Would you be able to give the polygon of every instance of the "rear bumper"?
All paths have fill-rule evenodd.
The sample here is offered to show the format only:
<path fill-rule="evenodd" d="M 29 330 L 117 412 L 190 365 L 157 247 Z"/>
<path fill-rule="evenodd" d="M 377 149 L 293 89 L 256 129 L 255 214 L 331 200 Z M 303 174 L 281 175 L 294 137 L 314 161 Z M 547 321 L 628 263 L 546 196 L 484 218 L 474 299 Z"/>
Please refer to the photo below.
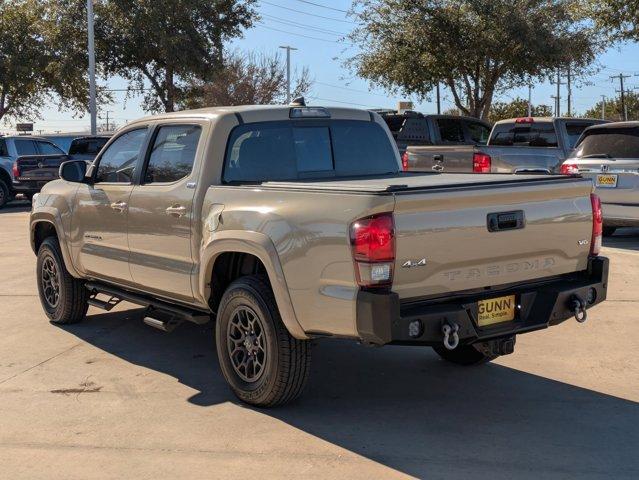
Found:
<path fill-rule="evenodd" d="M 12 187 L 14 192 L 17 193 L 31 194 L 40 192 L 41 188 L 47 183 L 56 179 L 57 178 L 53 178 L 45 180 L 30 180 L 12 181 Z"/>
<path fill-rule="evenodd" d="M 535 285 L 525 285 L 507 290 L 464 296 L 448 301 L 401 302 L 395 293 L 379 293 L 360 291 L 357 298 L 357 327 L 359 336 L 363 342 L 380 345 L 388 344 L 431 345 L 441 344 L 443 340 L 442 327 L 445 323 L 458 324 L 460 344 L 470 344 L 546 328 L 574 317 L 569 305 L 576 294 L 584 300 L 591 298 L 588 308 L 606 300 L 609 259 L 603 257 L 591 258 L 587 271 Z M 486 327 L 478 327 L 477 322 L 477 300 L 515 294 L 518 306 L 515 320 Z M 419 321 L 418 336 L 409 336 L 409 324 Z"/>
<path fill-rule="evenodd" d="M 604 224 L 605 226 L 618 227 L 635 227 L 639 226 L 639 205 L 616 204 L 612 203 L 602 203 L 602 209 Z"/>

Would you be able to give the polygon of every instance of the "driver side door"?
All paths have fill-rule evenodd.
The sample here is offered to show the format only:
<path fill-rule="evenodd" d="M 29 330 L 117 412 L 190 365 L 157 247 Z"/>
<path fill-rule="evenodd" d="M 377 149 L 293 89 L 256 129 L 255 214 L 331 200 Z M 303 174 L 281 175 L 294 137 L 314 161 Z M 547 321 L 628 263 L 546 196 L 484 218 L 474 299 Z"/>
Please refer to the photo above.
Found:
<path fill-rule="evenodd" d="M 140 167 L 140 163 L 148 136 L 148 127 L 127 130 L 114 139 L 95 162 L 92 168 L 93 181 L 79 186 L 75 199 L 72 229 L 74 238 L 73 249 L 76 264 L 82 273 L 90 277 L 124 285 L 133 283 L 129 266 L 128 226 L 129 202 L 136 172 Z"/>

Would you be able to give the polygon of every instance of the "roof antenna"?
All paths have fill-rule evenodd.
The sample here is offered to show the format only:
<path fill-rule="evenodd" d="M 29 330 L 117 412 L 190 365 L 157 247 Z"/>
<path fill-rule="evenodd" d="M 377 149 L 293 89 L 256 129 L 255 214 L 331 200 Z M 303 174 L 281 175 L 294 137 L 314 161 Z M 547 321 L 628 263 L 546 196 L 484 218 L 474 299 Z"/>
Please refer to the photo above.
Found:
<path fill-rule="evenodd" d="M 299 96 L 299 97 L 294 98 L 290 104 L 290 106 L 304 107 L 307 105 L 303 96 Z"/>

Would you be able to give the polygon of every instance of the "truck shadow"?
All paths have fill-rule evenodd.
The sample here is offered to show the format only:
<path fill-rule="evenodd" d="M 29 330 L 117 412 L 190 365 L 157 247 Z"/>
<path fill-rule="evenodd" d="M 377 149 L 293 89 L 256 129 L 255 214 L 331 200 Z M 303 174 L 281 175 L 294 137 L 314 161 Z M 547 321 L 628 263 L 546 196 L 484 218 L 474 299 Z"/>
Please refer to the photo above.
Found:
<path fill-rule="evenodd" d="M 348 341 L 326 340 L 315 343 L 311 379 L 303 397 L 294 404 L 282 408 L 257 411 L 338 446 L 409 475 L 434 478 L 639 478 L 639 404 L 494 364 L 471 368 L 456 367 L 441 361 L 429 348 L 388 346 L 381 349 L 367 348 Z M 219 372 L 211 327 L 184 325 L 169 335 L 141 324 L 141 309 L 114 313 L 91 315 L 85 323 L 64 328 L 69 332 L 97 347 L 126 361 L 170 375 L 199 392 L 187 401 L 205 407 L 235 400 Z"/>
<path fill-rule="evenodd" d="M 632 250 L 639 251 L 639 228 L 619 228 L 613 236 L 605 237 L 603 240 L 603 246 L 607 247 Z"/>

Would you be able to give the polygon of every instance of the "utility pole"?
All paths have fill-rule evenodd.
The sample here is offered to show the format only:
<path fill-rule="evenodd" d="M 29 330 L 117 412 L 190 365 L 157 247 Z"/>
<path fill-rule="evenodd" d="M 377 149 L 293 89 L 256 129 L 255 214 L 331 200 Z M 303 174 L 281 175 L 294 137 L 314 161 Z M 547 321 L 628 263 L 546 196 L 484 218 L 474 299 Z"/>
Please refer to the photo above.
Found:
<path fill-rule="evenodd" d="M 620 83 L 620 90 L 616 90 L 617 93 L 620 93 L 621 105 L 622 113 L 624 121 L 627 121 L 627 111 L 625 101 L 625 96 L 624 81 L 626 78 L 630 78 L 630 75 L 624 75 L 622 72 L 618 75 L 610 76 L 611 80 L 619 79 Z"/>
<path fill-rule="evenodd" d="M 560 106 L 561 98 L 561 93 L 560 88 L 563 83 L 561 80 L 561 71 L 558 67 L 556 77 L 556 81 L 551 81 L 551 84 L 556 84 L 556 96 L 552 96 L 555 100 L 555 117 L 560 117 L 561 111 L 561 104 Z"/>
<path fill-rule="evenodd" d="M 115 113 L 112 111 L 107 111 L 109 110 L 105 111 L 106 116 L 105 121 L 106 119 L 105 131 L 108 132 L 110 131 L 110 118 L 109 114 L 111 113 Z"/>
<path fill-rule="evenodd" d="M 96 136 L 97 130 L 97 107 L 96 103 L 95 54 L 94 23 L 93 0 L 87 0 L 88 37 L 89 74 L 89 82 L 90 80 L 89 90 L 90 98 L 89 107 L 91 119 L 91 134 Z"/>
<path fill-rule="evenodd" d="M 567 68 L 567 115 L 568 117 L 572 116 L 571 101 L 572 97 L 571 84 L 571 70 L 570 63 Z"/>
<path fill-rule="evenodd" d="M 441 113 L 441 106 L 440 87 L 440 83 L 438 82 L 436 86 L 436 98 L 437 110 L 437 114 L 440 115 Z"/>
<path fill-rule="evenodd" d="M 607 98 L 606 95 L 601 95 L 602 100 L 601 115 L 601 119 L 604 120 L 605 120 L 606 99 Z"/>
<path fill-rule="evenodd" d="M 528 117 L 532 117 L 532 84 L 529 84 L 528 87 L 528 106 L 527 115 Z"/>
<path fill-rule="evenodd" d="M 291 99 L 291 93 L 290 70 L 290 63 L 291 65 L 290 56 L 290 52 L 293 50 L 297 50 L 299 49 L 289 46 L 280 46 L 279 48 L 286 50 L 286 66 L 287 70 L 286 75 L 287 95 L 287 99 L 286 103 L 290 105 Z"/>

